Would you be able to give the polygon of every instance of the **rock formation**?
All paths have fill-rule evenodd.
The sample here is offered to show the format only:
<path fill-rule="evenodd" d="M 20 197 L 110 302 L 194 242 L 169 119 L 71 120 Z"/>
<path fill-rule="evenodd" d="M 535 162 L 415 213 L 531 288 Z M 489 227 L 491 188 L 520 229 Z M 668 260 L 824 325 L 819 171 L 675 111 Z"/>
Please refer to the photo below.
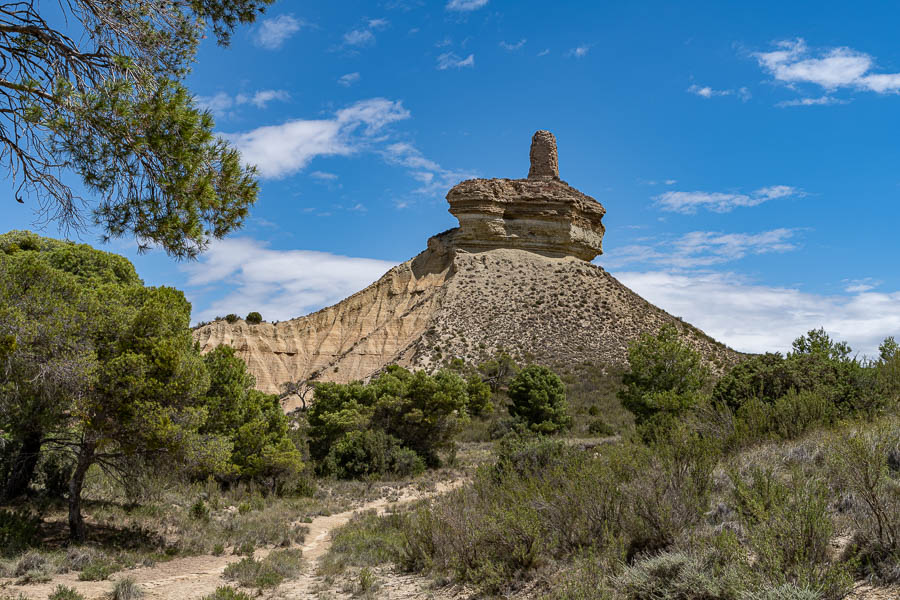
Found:
<path fill-rule="evenodd" d="M 430 238 L 426 251 L 393 269 L 367 288 L 330 307 L 306 316 L 274 324 L 218 321 L 196 329 L 194 335 L 205 352 L 221 344 L 233 345 L 256 377 L 259 389 L 275 393 L 283 383 L 312 380 L 343 382 L 366 378 L 391 363 L 416 368 L 434 369 L 453 356 L 477 362 L 502 349 L 520 357 L 550 364 L 589 361 L 598 364 L 619 365 L 627 361 L 627 344 L 645 332 L 655 332 L 665 324 L 674 324 L 710 362 L 720 365 L 733 361 L 738 354 L 641 298 L 591 261 L 601 252 L 604 208 L 596 201 L 560 180 L 555 139 L 549 131 L 538 131 L 532 140 L 530 169 L 528 179 L 472 179 L 456 185 L 446 196 L 461 226 Z"/>

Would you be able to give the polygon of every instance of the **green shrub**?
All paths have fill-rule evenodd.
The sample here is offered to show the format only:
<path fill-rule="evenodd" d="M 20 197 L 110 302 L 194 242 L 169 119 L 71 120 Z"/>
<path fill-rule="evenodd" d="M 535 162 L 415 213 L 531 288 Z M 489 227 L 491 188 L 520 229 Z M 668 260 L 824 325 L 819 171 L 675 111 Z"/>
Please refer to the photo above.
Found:
<path fill-rule="evenodd" d="M 231 444 L 230 460 L 223 473 L 217 474 L 227 479 L 251 480 L 266 484 L 273 491 L 281 493 L 294 481 L 298 479 L 304 468 L 302 453 L 291 439 L 289 421 L 282 409 L 277 396 L 262 393 L 255 389 L 255 379 L 249 372 L 244 361 L 237 356 L 232 347 L 220 346 L 202 357 L 210 375 L 210 385 L 202 402 L 210 415 L 199 433 L 225 440 Z M 196 473 L 204 478 L 209 473 Z"/>
<path fill-rule="evenodd" d="M 48 600 L 84 600 L 84 596 L 79 593 L 73 588 L 62 585 L 58 585 L 54 591 L 48 596 Z"/>
<path fill-rule="evenodd" d="M 395 447 L 392 451 L 390 457 L 390 472 L 397 477 L 405 478 L 417 476 L 424 472 L 426 467 L 425 463 L 417 453 L 409 448 Z"/>
<path fill-rule="evenodd" d="M 210 509 L 202 499 L 198 499 L 191 507 L 189 512 L 191 517 L 199 521 L 205 522 L 209 522 L 210 518 Z"/>
<path fill-rule="evenodd" d="M 421 506 L 400 523 L 405 539 L 401 563 L 408 568 L 451 574 L 454 578 L 475 583 L 485 592 L 496 594 L 512 581 L 521 581 L 545 565 L 551 556 L 559 560 L 591 548 L 599 554 L 609 555 L 611 563 L 625 558 L 625 549 L 630 538 L 628 524 L 634 520 L 630 511 L 634 500 L 624 486 L 643 469 L 642 454 L 629 446 L 610 447 L 600 457 L 566 449 L 555 440 L 506 441 L 507 447 L 497 465 L 480 468 L 471 486 L 455 490 Z"/>
<path fill-rule="evenodd" d="M 804 391 L 798 392 L 792 389 L 787 394 L 776 400 L 771 411 L 773 432 L 782 439 L 794 439 L 816 426 L 830 425 L 834 420 L 836 411 L 834 405 L 820 394 L 814 391 Z"/>
<path fill-rule="evenodd" d="M 520 371 L 509 384 L 508 395 L 511 401 L 509 412 L 514 417 L 520 418 L 535 432 L 550 434 L 566 429 L 571 426 L 571 418 L 568 414 L 565 386 L 557 375 L 547 367 L 532 365 Z"/>
<path fill-rule="evenodd" d="M 236 563 L 232 563 L 227 566 L 223 574 L 226 579 L 236 580 L 241 586 L 261 588 L 275 588 L 284 580 L 295 576 L 299 572 L 302 560 L 301 550 L 291 549 L 273 551 L 261 561 L 257 561 L 251 557 L 247 557 Z"/>
<path fill-rule="evenodd" d="M 834 529 L 828 510 L 828 490 L 823 481 L 795 471 L 787 477 L 770 468 L 752 467 L 746 477 L 733 472 L 729 475 L 733 483 L 732 506 L 738 515 L 744 531 L 745 543 L 756 558 L 753 568 L 758 575 L 775 584 L 792 583 L 801 586 L 818 586 L 826 598 L 842 598 L 853 584 L 845 565 L 830 564 L 827 551 Z"/>
<path fill-rule="evenodd" d="M 645 435 L 645 439 L 652 439 L 661 430 L 678 421 L 701 400 L 701 392 L 710 379 L 710 374 L 699 353 L 682 340 L 675 326 L 663 326 L 657 335 L 645 334 L 630 344 L 628 350 L 629 368 L 622 377 L 623 386 L 618 395 L 624 406 L 634 414 L 636 423 L 639 427 L 646 424 L 649 435 Z"/>
<path fill-rule="evenodd" d="M 230 324 L 232 324 L 236 322 L 240 319 L 238 315 L 231 313 L 233 314 L 230 314 L 226 315 L 225 320 Z"/>
<path fill-rule="evenodd" d="M 33 545 L 39 538 L 41 519 L 27 510 L 13 510 L 0 509 L 0 556 L 15 556 Z"/>
<path fill-rule="evenodd" d="M 715 563 L 711 556 L 686 552 L 667 552 L 638 561 L 615 579 L 615 586 L 625 600 L 739 600 L 742 585 L 738 573 L 732 569 L 723 568 Z"/>
<path fill-rule="evenodd" d="M 443 369 L 432 376 L 422 371 L 413 373 L 397 366 L 391 366 L 368 384 L 357 382 L 346 384 L 323 383 L 316 386 L 315 399 L 308 413 L 310 455 L 320 462 L 320 468 L 327 472 L 345 462 L 354 466 L 347 470 L 348 477 L 388 471 L 393 447 L 398 445 L 413 451 L 430 467 L 439 466 L 438 451 L 452 449 L 455 437 L 469 419 L 467 410 L 470 386 L 458 373 Z M 410 455 L 398 456 L 398 461 L 409 463 Z M 365 467 L 359 461 L 372 459 L 376 463 Z M 333 458 L 325 463 L 330 453 Z"/>
<path fill-rule="evenodd" d="M 217 588 L 215 592 L 202 598 L 202 600 L 252 600 L 252 597 L 245 593 L 228 586 L 222 586 Z"/>
<path fill-rule="evenodd" d="M 118 565 L 106 559 L 99 559 L 90 563 L 80 571 L 78 579 L 82 581 L 100 581 L 108 579 L 110 575 L 120 570 Z"/>
<path fill-rule="evenodd" d="M 801 586 L 791 583 L 787 583 L 779 586 L 746 592 L 741 596 L 740 600 L 823 600 L 824 597 L 821 591 L 815 586 Z"/>
<path fill-rule="evenodd" d="M 891 581 L 900 581 L 896 566 L 900 560 L 900 474 L 897 470 L 896 458 L 900 452 L 900 432 L 895 421 L 873 425 L 869 431 L 856 431 L 842 435 L 829 453 L 829 461 L 834 473 L 834 483 L 838 488 L 849 491 L 852 496 L 849 515 L 855 526 L 855 543 L 862 573 Z"/>
<path fill-rule="evenodd" d="M 780 353 L 766 353 L 749 357 L 734 366 L 717 381 L 712 393 L 713 402 L 726 404 L 733 411 L 739 410 L 744 404 L 753 399 L 768 403 L 772 403 L 793 389 L 797 389 L 798 384 L 790 365 Z"/>
<path fill-rule="evenodd" d="M 137 600 L 143 596 L 143 592 L 132 577 L 124 577 L 116 582 L 111 596 L 111 600 Z"/>
<path fill-rule="evenodd" d="M 615 430 L 601 418 L 597 418 L 588 423 L 588 431 L 593 435 L 606 436 L 615 435 Z"/>
<path fill-rule="evenodd" d="M 718 445 L 713 441 L 695 434 L 685 426 L 669 429 L 666 440 L 650 451 L 636 447 L 631 450 L 635 453 L 643 453 L 642 473 L 630 481 L 627 487 L 636 521 L 630 536 L 628 552 L 629 556 L 666 549 L 693 527 L 700 523 L 708 509 L 713 481 L 712 477 L 713 469 L 718 459 Z"/>
<path fill-rule="evenodd" d="M 324 460 L 322 469 L 325 474 L 330 474 L 342 479 L 352 479 L 384 474 L 388 472 L 392 453 L 399 447 L 399 441 L 381 430 L 350 431 L 334 443 Z"/>
<path fill-rule="evenodd" d="M 256 325 L 261 323 L 263 319 L 262 320 L 262 316 L 259 312 L 253 311 L 246 316 L 245 321 L 250 324 Z"/>

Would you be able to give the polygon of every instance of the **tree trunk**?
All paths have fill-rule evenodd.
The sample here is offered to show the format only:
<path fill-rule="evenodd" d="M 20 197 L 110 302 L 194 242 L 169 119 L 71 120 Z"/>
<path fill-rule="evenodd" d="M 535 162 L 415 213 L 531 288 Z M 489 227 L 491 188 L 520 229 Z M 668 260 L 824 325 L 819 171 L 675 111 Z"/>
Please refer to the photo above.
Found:
<path fill-rule="evenodd" d="M 69 483 L 69 511 L 68 518 L 71 540 L 77 542 L 83 542 L 85 538 L 85 526 L 83 517 L 81 513 L 81 496 L 86 472 L 93 462 L 94 456 L 94 446 L 90 444 L 82 447 L 77 459 L 77 463 Z"/>
<path fill-rule="evenodd" d="M 43 437 L 42 432 L 29 432 L 22 440 L 21 444 L 12 463 L 8 479 L 0 496 L 3 501 L 11 500 L 24 494 L 33 478 L 40 453 Z"/>

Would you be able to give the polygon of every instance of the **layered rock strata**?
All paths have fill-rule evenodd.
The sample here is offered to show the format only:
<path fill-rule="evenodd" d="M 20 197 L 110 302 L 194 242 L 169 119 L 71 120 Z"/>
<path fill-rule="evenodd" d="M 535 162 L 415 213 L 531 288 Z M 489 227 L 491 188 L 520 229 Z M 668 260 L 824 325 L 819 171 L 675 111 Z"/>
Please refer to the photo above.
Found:
<path fill-rule="evenodd" d="M 538 131 L 533 137 L 530 155 L 531 165 L 528 179 L 473 179 L 462 182 L 450 190 L 447 196 L 451 213 L 459 220 L 460 226 L 453 236 L 457 248 L 472 252 L 479 252 L 499 248 L 522 249 L 552 257 L 572 256 L 589 261 L 602 253 L 602 238 L 605 231 L 601 221 L 606 209 L 598 202 L 559 179 L 558 157 L 555 139 L 549 131 Z"/>

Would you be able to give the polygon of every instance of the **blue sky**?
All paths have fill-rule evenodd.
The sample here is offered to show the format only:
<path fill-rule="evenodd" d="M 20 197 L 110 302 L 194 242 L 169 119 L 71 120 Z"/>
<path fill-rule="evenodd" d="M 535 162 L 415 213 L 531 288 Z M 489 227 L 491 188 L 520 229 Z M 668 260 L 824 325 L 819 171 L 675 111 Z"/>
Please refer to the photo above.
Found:
<path fill-rule="evenodd" d="M 288 319 L 332 303 L 377 279 L 386 269 L 424 250 L 428 236 L 457 225 L 442 197 L 452 185 L 468 177 L 525 177 L 530 136 L 537 129 L 551 129 L 559 140 L 561 177 L 605 205 L 605 253 L 595 261 L 650 300 L 742 351 L 787 350 L 795 337 L 818 325 L 870 355 L 884 336 L 900 334 L 900 241 L 895 233 L 900 217 L 900 119 L 900 54 L 895 28 L 900 10 L 885 3 L 566 2 L 467 0 L 309 3 L 281 0 L 257 24 L 239 31 L 228 49 L 206 41 L 188 83 L 200 103 L 215 113 L 218 128 L 262 174 L 260 198 L 245 229 L 213 247 L 197 264 L 177 263 L 158 252 L 137 256 L 129 239 L 107 246 L 132 258 L 147 283 L 179 286 L 194 304 L 194 320 L 258 309 L 266 319 Z M 3 229 L 31 227 L 33 207 L 7 201 Z M 84 232 L 82 241 L 95 242 L 95 233 Z"/>

